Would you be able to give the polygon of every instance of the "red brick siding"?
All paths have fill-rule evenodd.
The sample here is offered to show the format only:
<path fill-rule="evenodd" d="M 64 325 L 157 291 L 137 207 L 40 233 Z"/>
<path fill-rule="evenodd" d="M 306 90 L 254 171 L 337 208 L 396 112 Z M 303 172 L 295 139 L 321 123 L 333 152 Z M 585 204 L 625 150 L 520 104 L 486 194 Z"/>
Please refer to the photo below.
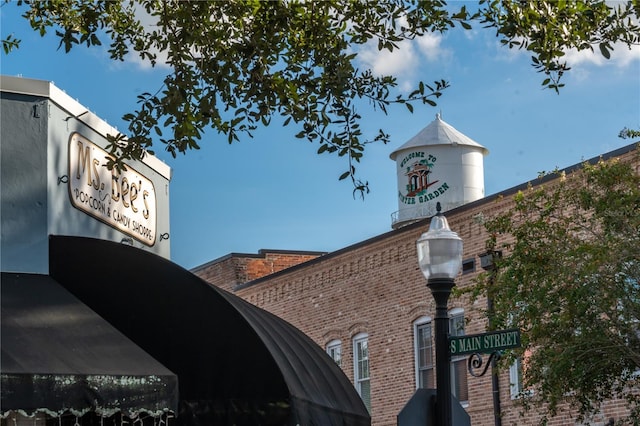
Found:
<path fill-rule="evenodd" d="M 346 375 L 353 381 L 353 356 L 352 337 L 361 332 L 368 333 L 370 357 L 372 424 L 376 426 L 396 425 L 396 416 L 415 391 L 413 324 L 421 316 L 434 316 L 434 303 L 417 263 L 416 241 L 428 227 L 428 220 L 417 226 L 409 226 L 330 255 L 323 259 L 247 286 L 235 293 L 241 297 L 283 318 L 307 334 L 322 347 L 335 338 L 342 341 L 342 366 Z M 513 207 L 512 196 L 492 198 L 446 213 L 451 229 L 459 234 L 464 242 L 464 259 L 475 258 L 477 271 L 457 277 L 456 285 L 465 288 L 481 270 L 478 255 L 484 252 L 487 236 L 482 225 L 482 217 L 490 217 Z M 268 256 L 263 259 L 232 258 L 196 272 L 214 285 L 228 289 L 266 273 L 289 260 L 295 263 L 295 258 L 281 259 L 278 263 Z M 478 378 L 468 376 L 469 403 L 467 410 L 474 426 L 494 425 L 491 375 Z M 504 425 L 540 425 L 541 417 L 533 411 L 522 417 L 510 397 L 508 369 L 500 373 L 500 393 Z M 449 308 L 465 308 L 466 334 L 481 333 L 486 330 L 486 299 L 479 299 L 472 303 L 469 298 L 451 298 Z M 612 401 L 604 405 L 602 415 L 594 421 L 605 423 L 610 416 L 617 419 L 626 414 L 623 401 Z M 575 412 L 565 408 L 548 425 L 575 424 Z"/>
<path fill-rule="evenodd" d="M 209 282 L 214 285 L 232 292 L 235 286 L 252 281 L 319 257 L 323 253 L 303 253 L 293 252 L 289 253 L 263 250 L 260 255 L 236 254 L 230 255 L 196 268 L 192 271 L 201 278 Z"/>

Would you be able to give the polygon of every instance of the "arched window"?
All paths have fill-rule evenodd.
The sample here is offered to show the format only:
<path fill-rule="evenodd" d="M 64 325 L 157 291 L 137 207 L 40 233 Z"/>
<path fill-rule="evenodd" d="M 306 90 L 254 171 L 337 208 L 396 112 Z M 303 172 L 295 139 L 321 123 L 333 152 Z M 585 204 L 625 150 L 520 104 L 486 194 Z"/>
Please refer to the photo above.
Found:
<path fill-rule="evenodd" d="M 326 351 L 336 364 L 341 367 L 341 363 L 342 355 L 341 357 L 342 348 L 341 341 L 336 339 L 329 342 L 326 346 Z"/>

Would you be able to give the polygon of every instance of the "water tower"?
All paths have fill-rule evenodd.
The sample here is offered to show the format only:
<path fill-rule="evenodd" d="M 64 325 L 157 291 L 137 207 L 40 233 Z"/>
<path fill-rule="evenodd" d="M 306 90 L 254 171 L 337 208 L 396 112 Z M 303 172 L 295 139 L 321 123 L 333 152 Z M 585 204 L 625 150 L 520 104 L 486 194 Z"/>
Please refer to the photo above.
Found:
<path fill-rule="evenodd" d="M 440 114 L 436 114 L 436 119 L 407 142 L 389 155 L 397 163 L 398 211 L 392 214 L 392 228 L 395 229 L 424 218 L 433 216 L 436 212 L 436 203 L 440 201 L 443 212 L 484 197 L 484 184 L 483 157 L 488 153 L 487 149 L 463 134 L 442 120 Z"/>

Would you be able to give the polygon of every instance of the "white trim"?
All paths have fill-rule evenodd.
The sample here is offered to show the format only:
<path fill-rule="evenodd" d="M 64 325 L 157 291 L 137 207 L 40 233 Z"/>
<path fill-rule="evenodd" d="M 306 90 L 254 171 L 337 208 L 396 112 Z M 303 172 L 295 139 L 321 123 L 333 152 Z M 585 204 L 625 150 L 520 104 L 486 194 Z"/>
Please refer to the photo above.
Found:
<path fill-rule="evenodd" d="M 510 384 L 509 388 L 510 392 L 510 396 L 512 400 L 531 396 L 535 393 L 533 389 L 525 389 L 523 381 L 524 380 L 523 376 L 524 372 L 523 367 L 523 359 L 519 356 L 509 367 L 509 378 Z M 518 376 L 520 376 L 520 380 L 518 380 Z"/>
<path fill-rule="evenodd" d="M 353 348 L 353 368 L 354 385 L 358 393 L 369 410 L 371 403 L 370 368 L 370 363 L 368 368 L 369 374 L 365 379 L 359 377 L 359 366 L 358 364 L 360 360 L 358 356 L 358 343 L 362 342 L 366 342 L 367 346 L 367 361 L 369 364 L 370 360 L 368 345 L 368 333 L 359 333 L 352 338 Z M 361 383 L 368 380 L 369 384 L 369 396 L 368 400 L 363 399 Z"/>
<path fill-rule="evenodd" d="M 448 312 L 449 318 L 449 336 L 460 335 L 465 335 L 464 327 L 466 322 L 465 319 L 465 309 L 457 307 L 459 308 L 453 308 Z M 455 393 L 455 388 L 456 384 L 453 377 L 457 377 L 455 373 L 455 364 L 461 362 L 466 362 L 466 356 L 452 356 L 450 360 L 449 366 L 452 389 L 452 393 L 456 394 Z M 462 334 L 453 334 L 451 328 L 451 324 L 453 317 L 462 317 L 462 321 L 463 327 Z M 469 406 L 469 392 L 468 377 L 465 369 L 465 379 L 467 379 L 466 387 L 467 399 L 461 401 L 459 395 L 454 395 L 459 399 L 461 404 L 465 408 Z"/>
<path fill-rule="evenodd" d="M 519 371 L 518 371 L 521 367 L 521 362 L 520 358 L 516 358 L 513 363 L 509 366 L 510 396 L 512 400 L 518 398 L 520 394 L 521 390 L 521 383 L 519 379 L 518 381 Z"/>
<path fill-rule="evenodd" d="M 449 317 L 458 315 L 463 314 L 464 316 L 464 309 L 462 308 L 456 307 L 458 308 L 453 308 L 448 311 L 448 313 Z"/>

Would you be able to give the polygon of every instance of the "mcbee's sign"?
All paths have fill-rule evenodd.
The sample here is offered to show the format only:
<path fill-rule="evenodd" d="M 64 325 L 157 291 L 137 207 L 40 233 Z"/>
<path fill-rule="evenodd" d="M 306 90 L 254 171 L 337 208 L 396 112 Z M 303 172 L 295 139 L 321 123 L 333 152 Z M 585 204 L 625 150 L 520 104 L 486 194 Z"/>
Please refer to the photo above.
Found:
<path fill-rule="evenodd" d="M 78 133 L 73 133 L 69 142 L 69 195 L 73 206 L 93 217 L 117 229 L 148 246 L 154 245 L 156 236 L 156 193 L 152 182 L 127 164 L 126 169 L 119 172 L 114 169 L 110 170 L 105 166 L 108 153 Z"/>

